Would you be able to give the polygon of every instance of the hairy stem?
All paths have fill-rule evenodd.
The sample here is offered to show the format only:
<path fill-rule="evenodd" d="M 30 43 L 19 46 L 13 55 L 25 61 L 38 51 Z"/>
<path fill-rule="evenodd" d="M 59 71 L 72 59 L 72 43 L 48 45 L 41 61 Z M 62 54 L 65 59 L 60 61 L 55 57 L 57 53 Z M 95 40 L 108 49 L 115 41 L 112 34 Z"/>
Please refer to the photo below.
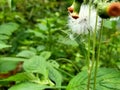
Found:
<path fill-rule="evenodd" d="M 102 19 L 101 28 L 101 29 L 99 33 L 99 38 L 98 47 L 97 58 L 96 62 L 95 67 L 94 79 L 94 83 L 93 90 L 96 90 L 96 85 L 97 75 L 98 67 L 100 56 L 100 52 L 101 40 L 103 27 L 103 21 Z"/>
<path fill-rule="evenodd" d="M 98 15 L 96 15 L 96 19 L 95 28 L 93 36 L 93 44 L 92 57 L 92 65 L 89 65 L 88 80 L 87 90 L 89 90 L 90 86 L 90 81 L 92 73 L 93 67 L 94 67 L 95 57 L 95 53 L 96 41 L 96 37 L 97 25 L 98 19 Z M 95 83 L 95 85 L 96 85 L 96 84 Z"/>

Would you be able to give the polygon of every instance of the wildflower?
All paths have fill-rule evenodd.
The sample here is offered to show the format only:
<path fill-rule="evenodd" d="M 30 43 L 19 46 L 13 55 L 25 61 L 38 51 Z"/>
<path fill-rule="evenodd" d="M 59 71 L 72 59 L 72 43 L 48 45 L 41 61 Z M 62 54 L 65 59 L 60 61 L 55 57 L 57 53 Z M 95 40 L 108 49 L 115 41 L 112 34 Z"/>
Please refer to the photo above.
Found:
<path fill-rule="evenodd" d="M 89 11 L 89 6 L 87 5 L 81 5 L 80 9 L 79 16 L 77 19 L 72 16 L 71 15 L 70 13 L 69 17 L 69 21 L 68 25 L 72 30 L 72 32 L 80 35 L 81 34 L 87 34 L 92 31 L 93 32 L 95 28 L 96 18 L 96 10 L 95 9 L 91 7 L 90 14 Z M 99 29 L 101 19 L 99 17 L 98 20 L 97 25 Z"/>

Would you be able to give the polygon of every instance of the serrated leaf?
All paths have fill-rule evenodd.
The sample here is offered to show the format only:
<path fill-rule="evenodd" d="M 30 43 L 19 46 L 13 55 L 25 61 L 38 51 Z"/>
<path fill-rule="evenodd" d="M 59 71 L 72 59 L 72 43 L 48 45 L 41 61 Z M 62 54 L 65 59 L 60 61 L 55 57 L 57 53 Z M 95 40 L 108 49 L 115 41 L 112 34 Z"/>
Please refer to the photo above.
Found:
<path fill-rule="evenodd" d="M 33 57 L 27 61 L 24 62 L 23 67 L 25 71 L 30 72 L 38 73 L 43 74 L 46 78 L 48 76 L 47 71 L 47 66 L 46 59 L 40 56 L 35 56 Z"/>
<path fill-rule="evenodd" d="M 30 58 L 34 56 L 35 56 L 36 53 L 29 50 L 25 50 L 23 51 L 22 51 L 15 56 L 19 57 Z"/>
<path fill-rule="evenodd" d="M 46 87 L 42 85 L 42 86 L 38 84 L 34 83 L 26 82 L 18 84 L 17 84 L 8 89 L 9 90 L 44 90 L 45 88 Z"/>
<path fill-rule="evenodd" d="M 10 35 L 16 30 L 18 29 L 18 24 L 14 23 L 10 22 L 12 23 L 7 23 L 0 25 L 0 34 L 7 35 L 9 36 Z"/>
<path fill-rule="evenodd" d="M 112 69 L 105 68 L 101 68 L 98 70 L 97 79 L 96 86 L 96 90 L 120 90 L 120 80 L 119 75 L 120 77 L 120 72 L 116 70 Z M 81 72 L 72 79 L 69 83 L 67 87 L 67 90 L 86 90 L 87 88 L 88 75 L 87 77 L 88 74 L 87 71 L 83 71 Z M 93 90 L 93 87 L 92 89 L 94 82 L 94 72 L 92 72 L 91 80 L 90 89 L 91 90 Z"/>
<path fill-rule="evenodd" d="M 58 72 L 60 71 L 58 71 L 49 63 L 48 62 L 49 74 L 49 78 L 53 81 L 55 82 L 56 86 L 61 86 L 62 80 L 62 75 Z"/>
<path fill-rule="evenodd" d="M 45 58 L 46 59 L 47 59 L 51 56 L 51 52 L 47 51 L 44 51 L 39 55 Z"/>
<path fill-rule="evenodd" d="M 10 77 L 9 78 L 0 80 L 1 81 L 20 81 L 18 82 L 23 81 L 34 81 L 38 79 L 34 76 L 34 74 L 26 72 L 21 72 L 23 73 L 17 73 L 17 74 Z"/>

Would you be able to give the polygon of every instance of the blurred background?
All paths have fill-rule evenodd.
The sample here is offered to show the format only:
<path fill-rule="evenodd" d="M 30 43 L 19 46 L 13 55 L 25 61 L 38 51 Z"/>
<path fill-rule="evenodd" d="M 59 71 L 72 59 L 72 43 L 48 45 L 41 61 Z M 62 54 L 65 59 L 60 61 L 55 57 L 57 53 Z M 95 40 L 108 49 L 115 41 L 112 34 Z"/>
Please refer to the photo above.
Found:
<path fill-rule="evenodd" d="M 18 54 L 24 51 L 26 51 L 29 53 L 25 54 L 25 57 L 29 57 L 34 54 L 39 55 L 43 52 L 47 51 L 51 53 L 50 60 L 54 60 L 58 63 L 60 68 L 60 72 L 63 73 L 64 79 L 63 81 L 64 85 L 67 85 L 70 79 L 79 72 L 87 68 L 86 63 L 86 54 L 88 49 L 87 44 L 88 46 L 87 42 L 82 42 L 80 39 L 81 44 L 78 44 L 75 40 L 71 40 L 69 37 L 70 33 L 71 34 L 70 30 L 67 25 L 68 21 L 68 14 L 67 7 L 68 7 L 72 4 L 72 0 L 0 0 L 0 52 L 0 56 L 3 57 L 16 57 L 20 55 Z M 112 67 L 120 69 L 120 18 L 117 19 L 119 20 L 105 20 L 104 25 L 104 29 L 102 33 L 102 42 L 101 47 L 100 62 L 99 67 Z M 1 71 L 3 68 L 2 66 Z M 97 47 L 97 42 L 96 45 Z"/>

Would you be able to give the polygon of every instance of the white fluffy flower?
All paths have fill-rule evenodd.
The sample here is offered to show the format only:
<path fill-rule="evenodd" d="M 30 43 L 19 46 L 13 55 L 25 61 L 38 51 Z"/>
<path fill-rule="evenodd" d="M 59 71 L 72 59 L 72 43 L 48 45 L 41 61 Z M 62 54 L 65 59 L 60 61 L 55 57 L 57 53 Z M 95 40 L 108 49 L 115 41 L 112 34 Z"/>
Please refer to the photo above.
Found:
<path fill-rule="evenodd" d="M 91 7 L 91 8 L 90 10 L 88 5 L 82 5 L 80 9 L 79 16 L 79 18 L 75 19 L 71 16 L 69 16 L 69 23 L 68 24 L 70 28 L 71 28 L 73 33 L 80 34 L 88 34 L 89 32 L 93 32 L 95 30 L 96 18 L 96 10 L 95 9 Z M 97 28 L 98 30 L 100 27 L 100 23 L 101 19 L 102 18 L 98 17 Z M 90 11 L 90 16 L 89 13 L 89 9 Z"/>

